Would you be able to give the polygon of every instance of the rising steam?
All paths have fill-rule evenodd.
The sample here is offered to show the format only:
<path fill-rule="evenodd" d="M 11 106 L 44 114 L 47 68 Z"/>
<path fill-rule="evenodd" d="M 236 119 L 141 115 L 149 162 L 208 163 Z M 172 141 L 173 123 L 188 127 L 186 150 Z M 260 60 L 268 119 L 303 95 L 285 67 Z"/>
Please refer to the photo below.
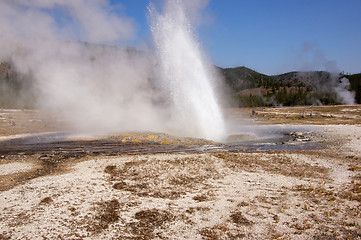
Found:
<path fill-rule="evenodd" d="M 151 14 L 152 28 L 156 49 L 156 54 L 152 51 L 139 51 L 118 46 L 132 39 L 136 33 L 131 19 L 112 12 L 112 8 L 106 0 L 78 1 L 6 0 L 0 2 L 0 49 L 1 47 L 0 60 L 12 62 L 20 73 L 30 75 L 36 80 L 36 87 L 39 91 L 38 105 L 43 108 L 57 111 L 72 123 L 75 129 L 90 132 L 153 131 L 167 132 L 175 134 L 219 140 L 223 137 L 224 131 L 222 115 L 217 103 L 217 96 L 209 73 L 211 65 L 205 62 L 187 16 L 185 7 L 192 4 L 181 5 L 181 1 L 173 0 L 165 1 L 164 14 L 158 14 L 152 6 Z M 199 6 L 203 6 L 206 1 L 200 1 Z M 61 17 L 53 12 L 61 13 Z"/>
<path fill-rule="evenodd" d="M 349 80 L 345 77 L 341 78 L 340 71 L 337 65 L 336 61 L 327 59 L 323 51 L 315 44 L 309 42 L 305 42 L 300 50 L 294 55 L 297 56 L 297 68 L 307 72 L 300 72 L 299 75 L 301 77 L 307 77 L 312 79 L 312 83 L 318 90 L 328 92 L 332 92 L 336 93 L 339 102 L 343 104 L 352 105 L 356 104 L 355 97 L 355 93 L 349 90 L 350 86 Z M 323 73 L 319 74 L 315 72 L 309 72 L 316 70 L 321 70 L 330 72 L 332 74 L 328 74 Z"/>
<path fill-rule="evenodd" d="M 354 105 L 356 104 L 355 97 L 355 93 L 350 91 L 349 89 L 350 87 L 350 83 L 348 79 L 344 77 L 339 80 L 339 84 L 336 84 L 338 85 L 334 87 L 334 90 L 337 94 L 343 104 L 350 105 Z"/>
<path fill-rule="evenodd" d="M 199 46 L 194 37 L 192 26 L 188 20 L 182 1 L 168 1 L 164 9 L 164 13 L 160 14 L 152 7 L 150 7 L 150 16 L 152 24 L 152 31 L 156 47 L 157 56 L 160 61 L 160 78 L 163 88 L 167 90 L 171 112 L 171 121 L 176 123 L 179 130 L 186 128 L 190 135 L 201 136 L 213 139 L 220 139 L 224 136 L 225 130 L 222 114 L 216 99 L 215 91 L 212 86 L 212 77 L 209 73 L 211 72 L 209 68 L 210 64 L 206 65 Z M 190 118 L 193 121 L 189 122 Z"/>

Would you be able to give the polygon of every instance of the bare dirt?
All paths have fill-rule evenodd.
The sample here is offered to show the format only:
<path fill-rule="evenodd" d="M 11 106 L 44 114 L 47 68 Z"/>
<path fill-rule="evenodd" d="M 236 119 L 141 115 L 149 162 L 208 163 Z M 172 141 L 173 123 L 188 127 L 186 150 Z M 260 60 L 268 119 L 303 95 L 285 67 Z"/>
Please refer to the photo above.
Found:
<path fill-rule="evenodd" d="M 237 148 L 199 139 L 180 138 L 164 134 L 146 133 L 121 134 L 93 139 L 72 139 L 44 142 L 44 137 L 34 143 L 38 135 L 17 135 L 27 133 L 51 132 L 62 130 L 66 124 L 55 124 L 39 112 L 28 114 L 17 111 L 3 110 L 0 116 L 2 120 L 0 150 L 0 239 L 361 239 L 361 106 L 313 107 L 312 114 L 309 107 L 286 108 L 232 109 L 228 114 L 236 116 L 245 111 L 256 122 L 264 124 L 275 123 L 284 125 L 295 124 L 320 125 L 323 131 L 302 133 L 295 141 L 317 143 L 317 148 L 298 147 L 293 149 L 273 147 L 263 149 L 242 147 Z M 16 123 L 5 125 L 11 120 Z"/>

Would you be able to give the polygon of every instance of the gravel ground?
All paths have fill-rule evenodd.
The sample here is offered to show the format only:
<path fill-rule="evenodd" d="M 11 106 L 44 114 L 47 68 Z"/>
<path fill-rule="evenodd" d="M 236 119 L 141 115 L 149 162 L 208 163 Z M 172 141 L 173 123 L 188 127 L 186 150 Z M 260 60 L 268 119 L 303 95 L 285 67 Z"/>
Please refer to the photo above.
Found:
<path fill-rule="evenodd" d="M 0 192 L 0 239 L 361 239 L 361 125 L 323 125 L 324 131 L 318 134 L 310 134 L 311 141 L 322 142 L 324 148 L 315 150 L 230 152 L 218 151 L 203 153 L 175 153 L 107 156 L 95 155 L 76 157 L 58 164 L 44 166 L 47 156 L 41 155 L 22 156 L 18 155 L 1 157 L 0 165 L 1 185 L 9 185 Z M 19 184 L 10 184 L 13 180 Z M 30 173 L 37 176 L 30 177 Z"/>

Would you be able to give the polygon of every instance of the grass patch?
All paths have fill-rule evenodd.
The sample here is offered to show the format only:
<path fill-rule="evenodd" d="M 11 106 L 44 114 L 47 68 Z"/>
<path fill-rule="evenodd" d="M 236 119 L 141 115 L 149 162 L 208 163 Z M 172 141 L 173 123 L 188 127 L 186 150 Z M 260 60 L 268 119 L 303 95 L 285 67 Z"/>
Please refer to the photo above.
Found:
<path fill-rule="evenodd" d="M 124 163 L 122 167 L 111 165 L 106 166 L 104 170 L 105 173 L 109 174 L 109 180 L 117 182 L 112 184 L 113 189 L 121 191 L 127 191 L 141 197 L 167 198 L 172 200 L 180 197 L 187 192 L 191 192 L 201 188 L 210 188 L 206 183 L 208 179 L 216 179 L 221 177 L 215 164 L 216 164 L 214 160 L 201 155 L 197 155 L 193 157 L 178 158 L 174 160 L 161 160 L 155 159 L 139 160 L 135 159 L 131 161 Z"/>
<path fill-rule="evenodd" d="M 233 213 L 230 215 L 230 217 L 233 223 L 237 224 L 238 225 L 243 225 L 248 226 L 253 224 L 253 222 L 249 220 L 245 217 L 244 217 L 242 212 L 238 211 Z"/>
<path fill-rule="evenodd" d="M 358 166 L 353 164 L 350 164 L 348 170 L 351 171 L 361 171 L 361 167 Z"/>
<path fill-rule="evenodd" d="M 43 205 L 52 203 L 53 201 L 51 197 L 47 197 L 43 198 L 40 202 L 40 205 Z"/>
<path fill-rule="evenodd" d="M 205 228 L 201 229 L 199 233 L 202 235 L 202 239 L 209 240 L 217 240 L 221 239 L 221 235 L 218 233 L 216 229 L 210 228 Z"/>
<path fill-rule="evenodd" d="M 304 178 L 325 178 L 329 170 L 323 167 L 315 166 L 305 163 L 302 164 L 291 158 L 290 157 L 275 153 L 266 153 L 263 155 L 266 159 L 257 158 L 252 154 L 240 154 L 228 152 L 220 152 L 213 155 L 224 160 L 226 166 L 235 171 L 246 171 L 253 172 L 262 170 L 271 173 L 276 174 L 280 174 L 286 176 Z"/>
<path fill-rule="evenodd" d="M 302 185 L 298 185 L 293 188 L 294 192 L 295 191 L 301 192 L 303 195 L 304 196 L 310 199 L 315 199 L 315 202 L 318 202 L 322 200 L 327 200 L 325 201 L 331 202 L 336 200 L 338 196 L 338 193 L 333 190 L 330 190 L 326 189 L 323 185 L 315 186 L 317 187 Z"/>
<path fill-rule="evenodd" d="M 116 166 L 114 165 L 109 165 L 105 167 L 104 172 L 108 174 L 115 174 L 116 172 Z"/>
<path fill-rule="evenodd" d="M 201 202 L 208 201 L 208 196 L 204 195 L 197 195 L 193 197 L 193 201 L 194 200 L 198 202 Z"/>
<path fill-rule="evenodd" d="M 9 227 L 16 227 L 20 226 L 25 225 L 31 222 L 31 215 L 29 213 L 25 212 L 21 212 L 17 214 L 16 214 L 13 219 L 11 223 L 8 224 Z M 0 220 L 1 222 L 1 218 Z"/>
<path fill-rule="evenodd" d="M 162 229 L 163 225 L 174 220 L 174 216 L 170 213 L 166 211 L 157 209 L 149 209 L 147 210 L 143 210 L 136 212 L 134 218 L 138 221 L 136 222 L 129 223 L 130 231 L 135 235 L 133 239 L 152 239 L 157 237 L 163 239 L 162 232 L 155 232 L 156 229 Z"/>
<path fill-rule="evenodd" d="M 246 235 L 237 230 L 232 230 L 227 227 L 227 225 L 223 224 L 217 224 L 219 225 L 214 225 L 216 226 L 202 228 L 199 232 L 199 233 L 202 237 L 202 239 L 207 240 L 212 240 L 231 239 L 241 239 L 245 237 Z"/>
<path fill-rule="evenodd" d="M 188 208 L 185 212 L 189 214 L 193 214 L 197 212 L 201 212 L 203 213 L 207 212 L 211 210 L 209 207 L 202 207 L 198 206 L 200 207 L 192 207 Z"/>
<path fill-rule="evenodd" d="M 93 232 L 98 233 L 108 228 L 110 224 L 112 224 L 116 222 L 120 219 L 119 212 L 120 204 L 117 199 L 113 199 L 111 200 L 97 203 L 97 207 L 95 207 L 96 213 L 95 217 L 92 222 L 90 222 L 88 226 L 90 231 Z"/>
<path fill-rule="evenodd" d="M 360 203 L 361 203 L 361 182 L 357 181 L 353 181 L 347 188 L 339 193 L 339 196 L 344 199 L 352 201 L 356 201 Z"/>

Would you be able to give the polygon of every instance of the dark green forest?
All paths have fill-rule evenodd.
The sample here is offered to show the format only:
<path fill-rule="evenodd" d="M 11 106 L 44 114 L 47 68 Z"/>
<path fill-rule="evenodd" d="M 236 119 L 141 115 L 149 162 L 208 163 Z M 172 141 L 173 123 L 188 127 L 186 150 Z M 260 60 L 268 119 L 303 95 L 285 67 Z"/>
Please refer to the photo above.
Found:
<path fill-rule="evenodd" d="M 335 89 L 340 85 L 342 78 L 347 78 L 351 84 L 345 89 L 355 93 L 355 102 L 361 104 L 361 74 L 346 75 L 342 74 L 332 74 L 325 71 L 303 72 L 291 72 L 278 75 L 267 76 L 245 67 L 237 67 L 235 68 L 220 68 L 224 78 L 225 82 L 231 90 L 232 98 L 235 105 L 239 107 L 281 106 L 310 105 L 328 105 L 343 104 L 342 100 L 338 95 Z"/>
<path fill-rule="evenodd" d="M 361 73 L 357 74 L 349 75 L 344 75 L 348 80 L 349 78 L 350 84 L 350 89 L 356 93 L 355 99 L 358 104 L 360 104 L 361 102 Z"/>

